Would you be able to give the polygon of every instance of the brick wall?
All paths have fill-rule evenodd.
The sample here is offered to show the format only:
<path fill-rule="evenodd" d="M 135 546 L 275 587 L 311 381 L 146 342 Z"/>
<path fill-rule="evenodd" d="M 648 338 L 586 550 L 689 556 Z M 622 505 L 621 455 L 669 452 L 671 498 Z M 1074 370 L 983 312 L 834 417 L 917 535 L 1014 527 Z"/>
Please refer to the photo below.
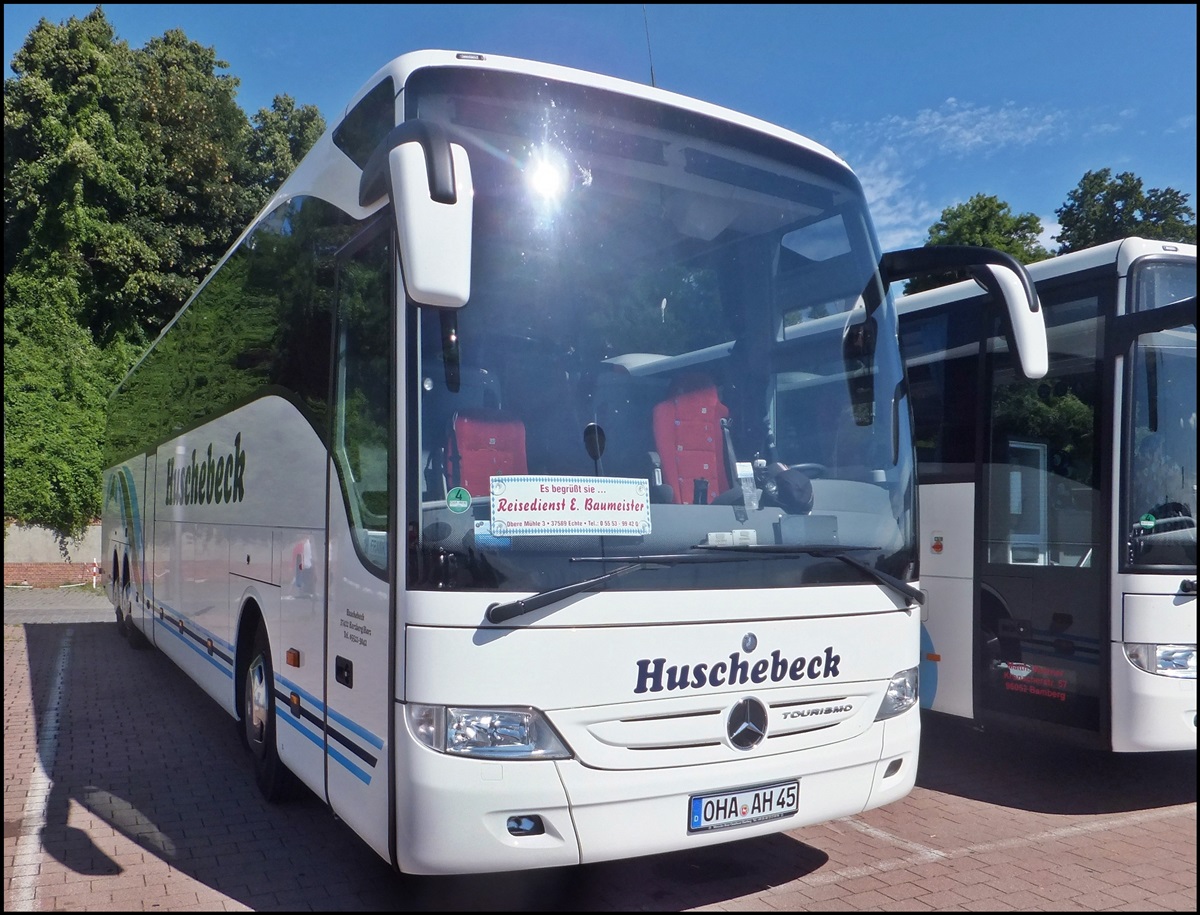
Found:
<path fill-rule="evenodd" d="M 6 522 L 4 536 L 4 586 L 27 584 L 34 587 L 47 588 L 83 583 L 90 587 L 92 575 L 92 561 L 100 556 L 101 533 L 100 524 L 91 524 L 79 540 L 62 542 L 52 531 L 38 527 Z M 103 586 L 98 577 L 97 586 Z"/>
<path fill-rule="evenodd" d="M 92 580 L 92 562 L 77 562 L 69 563 L 61 561 L 58 562 L 4 562 L 4 586 L 26 584 L 34 587 L 47 588 L 70 584 L 86 583 L 90 587 Z M 103 578 L 97 575 L 97 588 L 103 588 Z"/>

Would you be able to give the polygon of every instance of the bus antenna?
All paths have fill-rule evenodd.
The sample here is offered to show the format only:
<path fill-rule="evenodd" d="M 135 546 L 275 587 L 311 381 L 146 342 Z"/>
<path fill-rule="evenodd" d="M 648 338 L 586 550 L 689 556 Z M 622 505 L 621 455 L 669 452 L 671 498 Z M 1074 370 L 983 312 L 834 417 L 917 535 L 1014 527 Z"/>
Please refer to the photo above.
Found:
<path fill-rule="evenodd" d="M 650 66 L 650 81 L 652 87 L 656 87 L 653 64 L 649 30 L 645 4 L 642 4 L 647 42 L 648 55 Z"/>

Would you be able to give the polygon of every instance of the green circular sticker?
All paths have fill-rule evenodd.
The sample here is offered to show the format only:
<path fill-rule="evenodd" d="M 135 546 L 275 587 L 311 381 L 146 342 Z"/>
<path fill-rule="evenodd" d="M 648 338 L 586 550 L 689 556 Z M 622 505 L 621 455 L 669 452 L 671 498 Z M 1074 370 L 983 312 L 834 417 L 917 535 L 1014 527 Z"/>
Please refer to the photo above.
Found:
<path fill-rule="evenodd" d="M 1147 513 L 1140 518 L 1140 526 L 1144 529 L 1153 529 L 1156 524 L 1156 517 L 1151 513 Z"/>
<path fill-rule="evenodd" d="M 463 513 L 470 509 L 471 501 L 471 495 L 464 487 L 455 487 L 448 492 L 446 502 L 447 506 L 452 513 Z"/>

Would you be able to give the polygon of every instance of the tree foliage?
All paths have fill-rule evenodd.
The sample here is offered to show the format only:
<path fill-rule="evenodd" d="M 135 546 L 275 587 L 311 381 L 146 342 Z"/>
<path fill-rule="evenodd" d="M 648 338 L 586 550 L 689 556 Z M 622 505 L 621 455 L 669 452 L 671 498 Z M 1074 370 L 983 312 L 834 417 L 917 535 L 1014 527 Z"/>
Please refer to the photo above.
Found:
<path fill-rule="evenodd" d="M 974 245 L 994 248 L 1009 254 L 1024 265 L 1048 258 L 1050 254 L 1037 240 L 1043 229 L 1040 219 L 1032 213 L 1013 215 L 1008 204 L 993 195 L 976 194 L 965 203 L 944 208 L 939 221 L 930 226 L 926 243 L 932 245 Z M 911 293 L 944 285 L 966 278 L 966 274 L 955 272 L 917 277 L 909 281 L 905 291 Z"/>
<path fill-rule="evenodd" d="M 65 533 L 81 530 L 97 513 L 100 499 L 99 452 L 106 396 L 139 351 L 167 322 L 325 128 L 319 112 L 282 94 L 250 120 L 236 103 L 237 78 L 221 72 L 228 64 L 175 29 L 135 50 L 116 37 L 100 6 L 83 18 L 56 24 L 41 19 L 10 63 L 15 75 L 4 82 L 5 450 L 5 517 Z"/>
<path fill-rule="evenodd" d="M 117 368 L 113 363 L 126 357 L 118 345 L 102 352 L 74 319 L 74 289 L 69 281 L 48 271 L 42 276 L 18 272 L 6 278 L 4 320 L 5 350 L 4 375 L 4 503 L 6 519 L 45 525 L 65 538 L 78 537 L 100 510 L 101 476 L 100 438 L 103 430 L 106 398 Z"/>
<path fill-rule="evenodd" d="M 1111 169 L 1086 172 L 1076 188 L 1069 192 L 1066 203 L 1055 211 L 1062 229 L 1055 238 L 1060 243 L 1059 254 L 1083 249 L 1129 236 L 1195 244 L 1197 235 L 1194 210 L 1187 206 L 1188 196 L 1172 188 L 1143 190 L 1143 180 L 1128 171 L 1113 176 Z"/>
<path fill-rule="evenodd" d="M 255 128 L 249 139 L 248 156 L 254 182 L 262 193 L 263 199 L 278 188 L 324 131 L 325 123 L 315 106 L 297 106 L 289 95 L 275 95 L 271 109 L 261 109 L 252 119 Z"/>

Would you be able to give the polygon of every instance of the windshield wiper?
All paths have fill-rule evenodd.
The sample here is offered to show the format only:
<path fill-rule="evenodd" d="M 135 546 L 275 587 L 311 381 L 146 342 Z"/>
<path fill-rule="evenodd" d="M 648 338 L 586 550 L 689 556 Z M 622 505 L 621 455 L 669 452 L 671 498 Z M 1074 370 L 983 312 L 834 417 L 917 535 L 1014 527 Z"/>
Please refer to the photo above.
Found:
<path fill-rule="evenodd" d="M 614 578 L 641 569 L 689 564 L 710 564 L 714 562 L 742 561 L 799 555 L 827 556 L 841 561 L 861 571 L 878 582 L 921 604 L 926 600 L 923 593 L 900 579 L 872 567 L 846 553 L 845 548 L 832 546 L 754 545 L 724 547 L 698 545 L 691 548 L 702 552 L 662 554 L 620 557 L 626 564 L 589 579 L 539 592 L 529 597 L 508 602 L 490 604 L 485 613 L 485 619 L 492 623 L 501 623 L 580 593 L 598 588 Z M 572 557 L 571 562 L 616 562 L 616 557 Z"/>
<path fill-rule="evenodd" d="M 551 603 L 599 586 L 616 577 L 647 566 L 643 562 L 635 562 L 609 571 L 599 576 L 564 586 L 540 592 L 528 598 L 502 603 L 493 603 L 486 609 L 485 618 L 492 623 L 499 623 L 541 608 Z"/>
<path fill-rule="evenodd" d="M 492 603 L 485 612 L 485 618 L 492 623 L 503 622 L 582 592 L 594 589 L 617 577 L 636 570 L 680 564 L 699 563 L 711 563 L 717 557 L 692 553 L 620 557 L 628 563 L 595 577 L 560 587 L 543 591 L 526 598 L 503 603 Z M 572 562 L 616 561 L 611 557 L 572 557 Z M 722 556 L 720 561 L 743 561 L 753 557 L 748 554 Z"/>
<path fill-rule="evenodd" d="M 753 555 L 776 555 L 781 556 L 801 554 L 833 558 L 861 571 L 878 582 L 896 591 L 906 598 L 913 600 L 922 605 L 926 599 L 924 593 L 898 578 L 871 566 L 848 554 L 843 547 L 831 546 L 810 546 L 765 544 L 760 545 L 722 546 L 698 545 L 693 549 L 715 552 L 734 552 Z"/>

